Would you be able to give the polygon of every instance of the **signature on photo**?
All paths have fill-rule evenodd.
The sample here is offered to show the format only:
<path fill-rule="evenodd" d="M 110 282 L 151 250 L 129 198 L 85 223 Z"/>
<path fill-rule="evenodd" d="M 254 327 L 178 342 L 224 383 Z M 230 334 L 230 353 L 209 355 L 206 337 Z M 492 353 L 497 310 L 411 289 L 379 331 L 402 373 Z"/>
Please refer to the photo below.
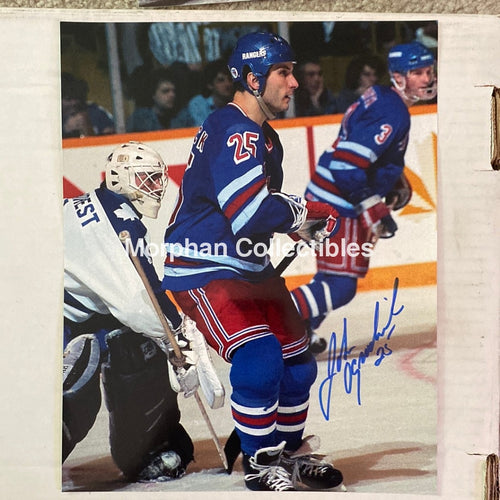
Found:
<path fill-rule="evenodd" d="M 394 317 L 400 314 L 404 309 L 404 305 L 398 306 L 397 299 L 399 279 L 395 277 L 386 323 L 380 328 L 381 303 L 377 301 L 374 308 L 373 327 L 372 337 L 369 343 L 357 353 L 353 352 L 357 346 L 349 346 L 347 326 L 347 319 L 343 318 L 343 332 L 339 343 L 336 332 L 332 332 L 330 337 L 328 354 L 327 375 L 321 383 L 319 389 L 319 396 L 320 406 L 324 417 L 328 422 L 330 415 L 330 405 L 332 396 L 333 382 L 336 375 L 342 374 L 344 389 L 347 394 L 356 393 L 357 403 L 361 406 L 361 378 L 362 368 L 369 360 L 373 360 L 374 366 L 378 367 L 386 357 L 391 355 L 392 351 L 388 343 L 397 326 L 393 322 Z M 384 302 L 389 300 L 384 297 Z"/>

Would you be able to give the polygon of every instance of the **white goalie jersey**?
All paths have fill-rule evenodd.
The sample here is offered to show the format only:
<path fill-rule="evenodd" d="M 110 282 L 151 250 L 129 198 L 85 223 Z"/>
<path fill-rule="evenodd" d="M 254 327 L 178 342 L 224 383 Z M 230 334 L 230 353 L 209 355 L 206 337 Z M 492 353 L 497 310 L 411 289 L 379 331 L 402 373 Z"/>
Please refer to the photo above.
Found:
<path fill-rule="evenodd" d="M 104 188 L 98 188 L 92 192 L 64 201 L 63 217 L 64 223 L 64 317 L 77 324 L 86 321 L 95 313 L 110 314 L 137 333 L 152 337 L 165 352 L 169 349 L 165 342 L 165 332 L 143 283 L 118 235 L 125 230 L 129 232 L 132 251 L 137 249 L 137 255 L 165 316 L 175 330 L 181 325 L 182 319 L 175 306 L 163 291 L 149 254 L 146 242 L 146 228 L 142 223 L 139 216 L 127 199 Z M 223 406 L 225 391 L 212 365 L 207 346 L 200 332 L 194 331 L 191 325 L 188 339 L 194 352 L 197 380 L 210 407 L 215 409 Z M 172 386 L 178 393 L 182 390 L 176 382 L 176 376 L 170 376 Z"/>
<path fill-rule="evenodd" d="M 135 269 L 125 248 L 117 236 L 123 229 L 129 232 L 133 249 L 138 249 L 138 256 L 165 315 L 175 329 L 180 324 L 181 319 L 175 307 L 162 290 L 147 249 L 146 239 L 146 228 L 142 223 L 138 214 L 127 199 L 104 188 L 100 188 L 79 197 L 65 200 L 63 212 L 64 234 L 64 315 L 67 319 L 79 323 L 89 319 L 94 313 L 111 314 L 134 331 L 153 337 L 164 337 L 164 331 L 139 275 Z"/>

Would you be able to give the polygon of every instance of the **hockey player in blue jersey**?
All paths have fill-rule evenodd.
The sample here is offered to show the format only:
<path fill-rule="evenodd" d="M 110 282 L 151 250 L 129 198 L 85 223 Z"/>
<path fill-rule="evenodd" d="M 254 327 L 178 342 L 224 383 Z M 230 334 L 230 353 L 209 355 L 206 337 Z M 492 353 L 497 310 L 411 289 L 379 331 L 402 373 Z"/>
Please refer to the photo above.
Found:
<path fill-rule="evenodd" d="M 75 198 L 64 200 L 64 323 L 65 345 L 63 367 L 63 462 L 91 428 L 101 405 L 100 380 L 101 366 L 105 398 L 109 416 L 111 454 L 117 466 L 130 481 L 180 477 L 193 457 L 193 442 L 181 424 L 176 392 L 172 390 L 167 359 L 168 347 L 163 340 L 165 333 L 142 282 L 118 236 L 121 231 L 127 230 L 144 270 L 164 313 L 174 332 L 180 333 L 182 320 L 176 308 L 164 292 L 148 252 L 146 228 L 141 220 L 142 216 L 156 218 L 167 183 L 167 169 L 159 154 L 144 144 L 130 142 L 117 148 L 109 155 L 106 165 L 106 180 L 99 188 Z M 191 367 L 189 377 L 184 371 L 178 382 L 186 395 L 197 388 L 197 380 Z"/>
<path fill-rule="evenodd" d="M 346 248 L 350 244 L 356 245 L 358 251 L 344 254 L 332 252 L 317 253 L 317 272 L 311 282 L 292 291 L 292 296 L 301 316 L 309 323 L 310 349 L 316 354 L 326 349 L 326 340 L 315 333 L 328 312 L 347 304 L 355 296 L 358 279 L 366 275 L 374 243 L 379 238 L 393 237 L 398 227 L 391 214 L 391 210 L 398 210 L 410 202 L 411 188 L 404 174 L 404 157 L 409 138 L 410 118 L 408 108 L 418 101 L 433 99 L 436 95 L 437 84 L 434 71 L 434 58 L 431 52 L 417 41 L 392 47 L 388 55 L 388 67 L 393 85 L 389 87 L 375 85 L 367 90 L 360 99 L 350 106 L 343 117 L 339 134 L 333 145 L 320 156 L 314 173 L 306 189 L 305 199 L 329 203 L 336 208 L 341 216 L 340 229 L 330 241 L 337 242 L 346 241 L 337 248 Z"/>
<path fill-rule="evenodd" d="M 294 233 L 309 242 L 320 241 L 332 231 L 337 213 L 327 204 L 307 201 L 281 192 L 283 151 L 278 135 L 267 121 L 287 109 L 298 84 L 293 74 L 294 56 L 289 44 L 282 38 L 271 33 L 257 32 L 241 37 L 229 60 L 229 68 L 237 89 L 233 101 L 207 118 L 194 140 L 174 211 L 165 234 L 166 254 L 163 286 L 171 291 L 184 313 L 193 319 L 209 344 L 231 365 L 230 380 L 232 387 L 231 406 L 234 423 L 241 445 L 246 486 L 253 490 L 286 491 L 304 486 L 315 489 L 330 489 L 342 483 L 342 474 L 331 465 L 311 456 L 293 456 L 301 446 L 308 408 L 309 392 L 317 373 L 314 357 L 309 353 L 306 331 L 281 277 L 277 276 L 267 254 L 261 250 L 269 247 L 273 233 Z"/>

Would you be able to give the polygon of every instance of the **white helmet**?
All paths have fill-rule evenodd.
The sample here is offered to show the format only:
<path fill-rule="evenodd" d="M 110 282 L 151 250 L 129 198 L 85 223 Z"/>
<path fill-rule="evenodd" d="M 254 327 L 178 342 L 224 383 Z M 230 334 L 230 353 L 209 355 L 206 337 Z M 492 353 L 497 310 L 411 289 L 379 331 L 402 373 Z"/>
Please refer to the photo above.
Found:
<path fill-rule="evenodd" d="M 131 141 L 116 148 L 108 157 L 106 167 L 106 185 L 109 190 L 123 195 L 130 200 L 138 212 L 150 218 L 156 218 L 168 183 L 167 167 L 159 154 L 151 148 L 141 143 Z"/>

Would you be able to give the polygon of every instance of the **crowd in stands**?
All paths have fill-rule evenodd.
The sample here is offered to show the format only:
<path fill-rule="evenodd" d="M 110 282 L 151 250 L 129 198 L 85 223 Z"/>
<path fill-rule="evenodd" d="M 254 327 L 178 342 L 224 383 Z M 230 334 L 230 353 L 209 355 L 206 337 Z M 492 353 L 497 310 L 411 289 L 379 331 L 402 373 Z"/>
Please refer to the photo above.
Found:
<path fill-rule="evenodd" d="M 225 105 L 232 99 L 234 91 L 231 77 L 225 61 L 218 59 L 208 63 L 202 72 L 203 82 L 197 93 L 196 88 L 189 91 L 181 91 L 185 81 L 192 80 L 191 70 L 185 66 L 182 72 L 179 67 L 185 63 L 178 63 L 177 70 L 163 67 L 144 72 L 139 79 L 141 83 L 134 93 L 135 109 L 128 119 L 126 127 L 126 132 L 140 132 L 176 128 L 200 126 L 209 114 L 216 109 Z M 133 76 L 136 83 L 138 74 Z"/>
<path fill-rule="evenodd" d="M 152 23 L 148 28 L 148 59 L 123 78 L 125 93 L 133 107 L 126 120 L 126 132 L 139 132 L 199 126 L 211 112 L 231 101 L 234 91 L 226 60 L 235 40 L 246 31 L 253 31 L 267 26 L 250 25 L 221 29 L 205 26 L 201 23 Z M 386 74 L 383 54 L 396 42 L 395 23 L 377 23 L 375 48 L 370 23 L 356 22 L 296 22 L 290 24 L 290 42 L 297 55 L 296 75 L 299 85 L 294 97 L 293 116 L 302 117 L 343 113 L 368 87 L 380 82 L 382 75 Z M 88 83 L 67 73 L 62 73 L 62 124 L 63 138 L 115 133 L 115 125 L 111 113 L 98 104 L 87 101 Z M 434 50 L 437 46 L 436 22 L 413 27 L 403 23 L 404 33 L 398 32 L 397 37 L 406 41 L 418 39 Z M 342 67 L 328 66 L 328 71 L 336 73 L 336 79 L 343 84 L 338 89 L 331 89 L 325 79 L 324 63 L 329 57 L 344 59 Z"/>
<path fill-rule="evenodd" d="M 75 76 L 69 73 L 63 72 L 61 76 L 61 99 L 62 121 L 62 138 L 81 137 L 111 134 L 115 133 L 115 128 L 113 118 L 110 112 L 94 102 L 88 100 L 88 85 L 85 80 L 76 78 Z"/>

